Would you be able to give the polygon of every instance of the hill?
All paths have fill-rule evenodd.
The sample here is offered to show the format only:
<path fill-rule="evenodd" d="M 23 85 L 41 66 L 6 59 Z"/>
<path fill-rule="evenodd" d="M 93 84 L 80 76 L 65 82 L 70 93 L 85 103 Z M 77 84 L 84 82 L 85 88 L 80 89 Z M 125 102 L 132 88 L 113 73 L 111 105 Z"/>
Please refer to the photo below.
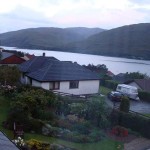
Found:
<path fill-rule="evenodd" d="M 65 46 L 64 49 L 68 50 L 70 49 L 73 51 L 83 53 L 87 53 L 101 55 L 111 56 L 124 57 L 133 58 L 146 59 L 150 59 L 150 23 L 144 23 L 140 24 L 137 24 L 126 26 L 121 27 L 105 31 L 99 34 L 96 34 L 81 42 L 77 42 L 71 43 Z"/>
<path fill-rule="evenodd" d="M 83 40 L 94 34 L 104 31 L 104 29 L 96 28 L 86 28 L 82 27 L 72 28 L 62 28 L 45 27 L 41 28 L 34 28 L 26 29 L 15 31 L 0 34 L 1 45 L 6 46 L 16 47 L 20 48 L 39 49 L 59 50 L 61 50 L 61 47 L 71 42 L 75 42 Z"/>
<path fill-rule="evenodd" d="M 109 30 L 106 30 L 98 28 L 86 28 L 82 27 L 72 28 L 33 28 L 16 31 L 0 34 L 1 45 L 5 46 L 9 46 L 21 48 L 36 49 L 43 49 L 61 51 L 75 52 L 80 53 L 84 53 L 100 55 L 111 56 L 123 57 L 141 59 L 150 59 L 150 23 L 143 23 L 139 24 L 135 24 L 121 27 Z"/>

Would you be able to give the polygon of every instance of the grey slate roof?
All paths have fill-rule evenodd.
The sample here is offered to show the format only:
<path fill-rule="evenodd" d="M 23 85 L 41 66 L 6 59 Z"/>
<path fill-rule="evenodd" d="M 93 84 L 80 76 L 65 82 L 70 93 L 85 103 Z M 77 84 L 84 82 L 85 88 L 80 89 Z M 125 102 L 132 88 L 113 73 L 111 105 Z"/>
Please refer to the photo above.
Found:
<path fill-rule="evenodd" d="M 45 57 L 41 56 L 37 57 L 37 56 L 30 60 L 23 63 L 19 66 L 19 68 L 21 72 L 25 72 L 27 76 L 34 79 L 42 82 L 57 81 L 62 81 L 79 80 L 99 80 L 100 78 L 97 74 L 79 65 L 79 64 L 66 61 L 60 61 L 53 57 Z"/>
<path fill-rule="evenodd" d="M 48 65 L 51 61 L 52 60 L 58 60 L 56 58 L 52 57 L 46 57 L 40 56 L 36 56 L 31 59 L 23 63 L 19 66 L 19 70 L 22 72 L 32 72 L 41 68 L 45 66 L 49 66 Z"/>
<path fill-rule="evenodd" d="M 11 53 L 5 52 L 2 52 L 2 59 L 1 57 L 2 60 L 11 56 L 15 54 Z"/>
<path fill-rule="evenodd" d="M 0 134 L 0 150 L 20 150 L 14 145 L 16 144 L 13 144 L 1 131 Z"/>
<path fill-rule="evenodd" d="M 27 76 L 36 80 L 44 82 L 49 81 L 63 81 L 80 80 L 98 80 L 101 78 L 95 73 L 94 73 L 91 71 L 76 63 L 60 61 L 56 60 L 52 60 L 49 64 L 47 62 L 47 66 L 45 65 L 44 67 L 33 72 L 28 73 Z"/>

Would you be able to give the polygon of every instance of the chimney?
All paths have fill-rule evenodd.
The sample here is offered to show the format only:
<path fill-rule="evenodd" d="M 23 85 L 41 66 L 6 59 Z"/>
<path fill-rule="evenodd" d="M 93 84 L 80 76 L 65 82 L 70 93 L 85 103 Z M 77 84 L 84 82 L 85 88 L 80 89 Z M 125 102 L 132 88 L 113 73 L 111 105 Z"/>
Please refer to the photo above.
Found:
<path fill-rule="evenodd" d="M 45 57 L 45 52 L 43 52 L 43 57 Z"/>

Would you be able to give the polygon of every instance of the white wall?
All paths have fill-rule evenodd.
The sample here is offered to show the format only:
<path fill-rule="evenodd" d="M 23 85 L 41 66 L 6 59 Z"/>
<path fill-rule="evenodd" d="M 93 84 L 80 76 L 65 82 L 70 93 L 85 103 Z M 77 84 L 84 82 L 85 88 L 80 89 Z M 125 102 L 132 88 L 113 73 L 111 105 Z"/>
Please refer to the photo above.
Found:
<path fill-rule="evenodd" d="M 32 86 L 39 87 L 41 87 L 41 82 L 35 81 L 37 80 L 32 80 Z"/>
<path fill-rule="evenodd" d="M 94 94 L 99 92 L 99 84 L 100 86 L 99 82 L 101 81 L 97 80 L 88 80 L 86 81 L 79 81 L 79 87 L 75 89 L 70 89 L 69 86 L 70 88 L 70 83 L 71 82 L 67 81 L 60 82 L 60 88 L 59 90 L 55 90 L 55 91 L 67 93 L 76 95 L 89 94 Z M 45 89 L 49 90 L 49 86 L 50 82 L 44 82 L 42 83 L 35 80 L 32 80 L 32 86 L 41 87 L 44 89 Z M 30 82 L 29 78 L 27 77 L 25 77 L 26 83 L 27 84 L 31 83 Z"/>
<path fill-rule="evenodd" d="M 51 83 L 47 82 L 43 82 L 41 85 L 42 88 L 45 89 L 49 90 L 49 84 Z"/>
<path fill-rule="evenodd" d="M 69 88 L 70 84 L 70 82 L 68 81 L 60 82 L 60 89 L 58 90 L 54 90 L 57 91 L 66 93 L 75 94 L 73 95 L 88 94 L 94 94 L 99 92 L 99 80 L 88 80 L 86 81 L 79 81 L 79 87 L 75 89 L 71 89 Z"/>

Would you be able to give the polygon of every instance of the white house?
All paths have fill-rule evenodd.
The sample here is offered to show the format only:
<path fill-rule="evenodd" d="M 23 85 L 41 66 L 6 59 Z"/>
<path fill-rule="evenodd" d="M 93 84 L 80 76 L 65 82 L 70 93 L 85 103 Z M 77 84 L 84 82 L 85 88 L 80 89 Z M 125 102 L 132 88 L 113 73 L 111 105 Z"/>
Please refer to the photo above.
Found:
<path fill-rule="evenodd" d="M 95 94 L 99 92 L 100 79 L 98 75 L 80 65 L 79 64 L 65 61 L 60 61 L 53 57 L 48 57 L 38 56 L 40 57 L 35 57 L 28 61 L 20 65 L 19 68 L 22 73 L 22 77 L 21 79 L 22 83 L 27 84 L 38 87 L 42 87 L 44 89 L 60 92 L 76 95 Z"/>

